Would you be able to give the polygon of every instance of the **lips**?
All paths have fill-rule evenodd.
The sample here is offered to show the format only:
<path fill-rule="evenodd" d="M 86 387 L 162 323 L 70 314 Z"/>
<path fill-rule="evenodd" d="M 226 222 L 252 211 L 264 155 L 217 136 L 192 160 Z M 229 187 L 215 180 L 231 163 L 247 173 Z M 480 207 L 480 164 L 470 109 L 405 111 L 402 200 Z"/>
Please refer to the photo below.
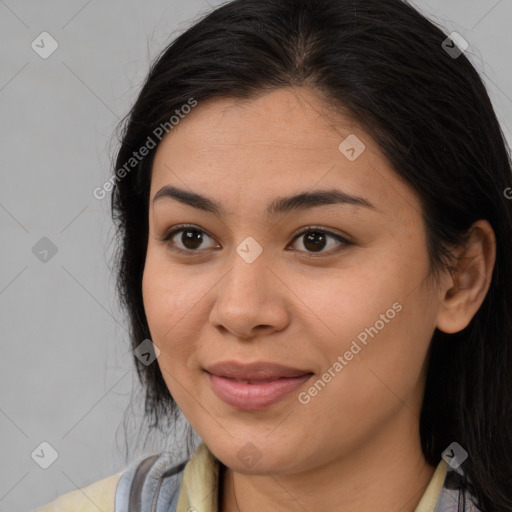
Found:
<path fill-rule="evenodd" d="M 245 364 L 234 361 L 224 361 L 208 366 L 204 369 L 209 373 L 218 376 L 241 381 L 258 382 L 268 382 L 283 378 L 297 377 L 312 373 L 310 370 L 299 369 L 275 363 L 268 362 L 264 362 Z"/>
<path fill-rule="evenodd" d="M 232 407 L 243 410 L 255 410 L 267 408 L 285 397 L 309 380 L 314 373 L 310 371 L 281 365 L 274 363 L 262 363 L 242 364 L 234 361 L 230 361 L 207 366 L 205 371 L 212 389 L 221 400 Z"/>

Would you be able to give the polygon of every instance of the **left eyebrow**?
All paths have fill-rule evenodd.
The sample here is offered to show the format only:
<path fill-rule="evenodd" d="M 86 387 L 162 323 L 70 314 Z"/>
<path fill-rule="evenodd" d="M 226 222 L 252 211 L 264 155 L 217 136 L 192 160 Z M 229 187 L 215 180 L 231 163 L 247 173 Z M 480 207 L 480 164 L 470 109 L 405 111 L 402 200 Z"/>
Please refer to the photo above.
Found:
<path fill-rule="evenodd" d="M 279 197 L 273 200 L 267 207 L 266 212 L 268 216 L 274 216 L 281 213 L 298 210 L 305 210 L 321 206 L 337 204 L 348 205 L 353 205 L 378 210 L 370 201 L 365 198 L 349 194 L 339 189 L 328 189 L 303 192 L 295 195 L 284 197 Z M 155 195 L 153 199 L 153 204 L 158 200 L 165 198 L 174 199 L 182 203 L 204 211 L 213 213 L 223 217 L 227 213 L 222 205 L 207 197 L 197 193 L 181 189 L 177 187 L 168 185 L 161 188 Z"/>

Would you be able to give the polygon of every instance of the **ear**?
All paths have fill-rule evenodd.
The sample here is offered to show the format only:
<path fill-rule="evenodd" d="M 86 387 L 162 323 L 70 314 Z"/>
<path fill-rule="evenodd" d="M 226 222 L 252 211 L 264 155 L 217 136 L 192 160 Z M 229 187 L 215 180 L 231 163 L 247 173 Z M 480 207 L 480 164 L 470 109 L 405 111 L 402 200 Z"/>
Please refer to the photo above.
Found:
<path fill-rule="evenodd" d="M 443 294 L 437 318 L 437 328 L 446 333 L 455 333 L 461 331 L 467 326 L 482 304 L 489 289 L 496 258 L 496 240 L 494 231 L 487 220 L 479 220 L 471 226 L 469 239 L 466 245 L 455 253 L 455 265 L 450 276 L 446 276 L 443 286 Z"/>

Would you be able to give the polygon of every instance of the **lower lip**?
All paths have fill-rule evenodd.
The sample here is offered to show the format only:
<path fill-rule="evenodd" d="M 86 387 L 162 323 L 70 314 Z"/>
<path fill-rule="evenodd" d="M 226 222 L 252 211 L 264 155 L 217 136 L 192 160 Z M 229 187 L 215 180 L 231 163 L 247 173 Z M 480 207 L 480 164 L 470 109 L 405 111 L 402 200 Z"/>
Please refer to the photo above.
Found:
<path fill-rule="evenodd" d="M 214 391 L 219 398 L 229 405 L 244 410 L 256 410 L 265 408 L 277 402 L 296 389 L 312 377 L 312 373 L 296 377 L 282 378 L 272 381 L 252 384 L 214 375 L 207 372 L 209 378 Z"/>

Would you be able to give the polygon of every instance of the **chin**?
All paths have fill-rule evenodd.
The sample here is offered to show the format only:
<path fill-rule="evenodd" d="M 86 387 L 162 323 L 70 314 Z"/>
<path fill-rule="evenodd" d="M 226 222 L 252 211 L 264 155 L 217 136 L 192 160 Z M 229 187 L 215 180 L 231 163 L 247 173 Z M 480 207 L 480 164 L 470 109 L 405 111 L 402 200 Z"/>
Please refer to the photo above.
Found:
<path fill-rule="evenodd" d="M 206 438 L 205 442 L 213 454 L 226 466 L 230 468 L 235 472 L 247 475 L 258 475 L 286 473 L 299 462 L 296 457 L 298 453 L 303 453 L 298 444 L 305 445 L 297 442 L 297 446 L 293 445 L 288 446 L 284 445 L 283 441 L 276 437 L 272 443 L 267 437 L 268 433 L 264 433 L 260 437 L 248 435 L 242 438 L 226 439 L 226 443 L 219 443 L 217 436 L 211 444 Z"/>

